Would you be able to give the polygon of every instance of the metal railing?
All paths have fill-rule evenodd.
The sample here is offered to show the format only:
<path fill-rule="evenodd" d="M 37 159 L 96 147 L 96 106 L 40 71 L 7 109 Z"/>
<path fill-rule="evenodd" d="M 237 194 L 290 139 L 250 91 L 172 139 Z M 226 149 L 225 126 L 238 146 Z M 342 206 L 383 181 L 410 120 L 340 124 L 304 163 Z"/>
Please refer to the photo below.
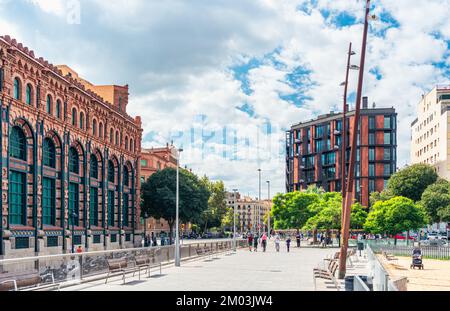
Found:
<path fill-rule="evenodd" d="M 354 279 L 353 288 L 354 286 L 353 291 L 371 291 L 369 287 L 367 285 L 360 277 L 361 276 L 355 276 Z"/>
<path fill-rule="evenodd" d="M 411 256 L 414 249 L 416 247 L 420 248 L 423 257 L 433 259 L 441 259 L 446 260 L 450 259 L 450 247 L 446 246 L 428 246 L 398 245 L 388 244 L 379 242 L 375 243 L 370 240 L 367 244 L 371 247 L 374 252 L 379 252 L 384 251 L 388 252 L 393 255 L 400 256 Z"/>
<path fill-rule="evenodd" d="M 387 272 L 382 264 L 379 260 L 376 255 L 372 249 L 370 244 L 368 244 L 366 250 L 368 259 L 370 275 L 368 276 L 372 278 L 373 287 L 373 291 L 398 291 L 397 287 L 391 279 L 388 272 Z"/>
<path fill-rule="evenodd" d="M 100 279 L 107 276 L 108 270 L 108 259 L 126 259 L 130 266 L 133 265 L 135 257 L 148 256 L 154 265 L 164 265 L 174 261 L 175 251 L 175 245 L 163 246 L 114 250 L 64 254 L 31 257 L 6 259 L 0 260 L 0 273 L 10 273 L 28 271 L 38 271 L 42 278 L 41 285 L 50 283 L 53 281 L 50 275 L 54 275 L 54 281 L 58 283 L 63 283 L 72 282 L 76 284 L 95 279 Z M 180 254 L 181 260 L 185 260 L 192 259 L 196 257 L 211 256 L 221 253 L 231 253 L 233 244 L 231 239 L 220 241 L 192 243 L 180 246 Z M 245 240 L 239 239 L 236 243 L 239 249 L 247 245 Z M 198 249 L 202 249 L 202 252 L 197 252 Z"/>

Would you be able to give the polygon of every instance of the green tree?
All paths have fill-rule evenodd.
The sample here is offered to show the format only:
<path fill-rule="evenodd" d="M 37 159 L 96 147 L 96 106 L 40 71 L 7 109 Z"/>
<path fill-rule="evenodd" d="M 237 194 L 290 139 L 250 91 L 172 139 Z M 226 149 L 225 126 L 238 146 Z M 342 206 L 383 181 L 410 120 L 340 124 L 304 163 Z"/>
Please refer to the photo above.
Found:
<path fill-rule="evenodd" d="M 217 227 L 221 226 L 222 219 L 225 215 L 227 211 L 226 200 L 226 194 L 225 187 L 223 181 L 210 181 L 205 175 L 200 181 L 207 187 L 211 194 L 208 201 L 208 208 L 204 211 L 199 219 L 197 224 L 202 227 L 205 233 L 209 228 Z"/>
<path fill-rule="evenodd" d="M 315 214 L 313 210 L 309 209 L 311 204 L 318 201 L 320 197 L 319 194 L 311 192 L 292 192 L 285 194 L 278 194 L 274 197 L 271 212 L 271 219 L 273 219 L 274 227 L 276 229 L 295 229 L 303 227 L 309 218 Z"/>
<path fill-rule="evenodd" d="M 445 211 L 449 209 L 450 203 L 450 184 L 447 180 L 443 179 L 439 179 L 437 182 L 427 187 L 423 193 L 420 202 L 427 212 L 430 218 L 433 222 L 437 222 L 447 219 Z"/>
<path fill-rule="evenodd" d="M 394 235 L 411 230 L 416 230 L 423 226 L 427 223 L 427 216 L 425 211 L 419 204 L 415 204 L 411 199 L 399 196 L 385 201 L 380 201 L 376 202 L 368 216 L 364 226 L 365 230 L 372 233 L 385 233 Z"/>
<path fill-rule="evenodd" d="M 316 214 L 307 220 L 303 228 L 305 230 L 321 230 L 340 229 L 341 227 L 342 194 L 338 193 L 328 193 L 322 196 L 318 201 L 311 204 L 310 210 Z"/>
<path fill-rule="evenodd" d="M 391 193 L 396 196 L 402 196 L 410 199 L 416 202 L 420 200 L 423 193 L 428 186 L 436 182 L 438 176 L 435 171 L 433 167 L 427 164 L 414 164 L 403 169 L 399 171 L 392 175 L 388 182 L 387 187 L 390 192 Z"/>
<path fill-rule="evenodd" d="M 227 208 L 225 215 L 222 217 L 221 226 L 224 228 L 233 228 L 233 223 L 234 209 L 232 208 Z M 237 221 L 237 214 L 236 216 L 236 228 L 238 224 Z"/>
<path fill-rule="evenodd" d="M 361 229 L 363 228 L 367 218 L 368 214 L 368 213 L 364 207 L 359 203 L 356 203 L 352 205 L 351 210 L 351 218 L 350 225 L 352 229 Z"/>
<path fill-rule="evenodd" d="M 372 206 L 378 201 L 385 201 L 390 199 L 394 197 L 395 195 L 387 188 L 380 192 L 372 192 L 370 195 L 369 202 L 370 200 L 370 206 Z"/>
<path fill-rule="evenodd" d="M 147 213 L 148 215 L 157 219 L 162 218 L 168 222 L 170 229 L 170 236 L 172 236 L 173 228 L 175 223 L 176 207 L 176 169 L 169 168 L 154 173 L 148 180 L 141 185 L 141 208 L 143 213 Z M 180 169 L 179 176 L 179 218 L 181 222 L 193 222 L 197 220 L 203 211 L 207 209 L 210 193 L 207 187 L 199 180 L 197 176 L 184 169 Z"/>

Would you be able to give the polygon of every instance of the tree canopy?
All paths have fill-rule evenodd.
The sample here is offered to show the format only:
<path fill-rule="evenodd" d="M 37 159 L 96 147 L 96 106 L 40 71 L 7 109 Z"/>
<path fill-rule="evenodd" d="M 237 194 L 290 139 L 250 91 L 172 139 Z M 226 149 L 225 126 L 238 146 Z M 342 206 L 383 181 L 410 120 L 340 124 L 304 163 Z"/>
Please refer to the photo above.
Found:
<path fill-rule="evenodd" d="M 427 216 L 425 211 L 419 204 L 415 204 L 411 199 L 403 197 L 395 197 L 386 201 L 379 201 L 374 204 L 370 212 L 364 225 L 364 229 L 368 231 L 368 232 L 382 234 L 382 233 L 395 234 L 401 233 L 405 231 L 418 229 L 427 223 Z"/>
<path fill-rule="evenodd" d="M 436 183 L 428 186 L 423 193 L 421 199 L 420 204 L 424 207 L 428 214 L 430 218 L 433 222 L 438 222 L 442 220 L 447 220 L 450 215 L 448 214 L 450 203 L 450 184 L 447 180 L 443 179 L 439 179 Z"/>
<path fill-rule="evenodd" d="M 196 222 L 203 231 L 207 231 L 208 228 L 218 227 L 222 225 L 222 221 L 225 216 L 227 212 L 226 197 L 226 192 L 225 187 L 223 181 L 211 181 L 205 176 L 200 180 L 208 189 L 211 195 L 208 200 L 208 208 L 203 211 L 200 217 Z"/>
<path fill-rule="evenodd" d="M 171 233 L 175 222 L 176 210 L 176 169 L 172 168 L 167 168 L 153 174 L 148 180 L 141 185 L 141 205 L 142 213 L 146 213 L 150 217 L 165 219 L 169 224 Z M 202 212 L 207 209 L 210 192 L 208 188 L 199 180 L 197 176 L 184 169 L 180 169 L 179 176 L 179 218 L 181 222 L 191 222 L 199 218 Z"/>
<path fill-rule="evenodd" d="M 433 167 L 427 164 L 414 164 L 403 169 L 397 172 L 391 176 L 389 180 L 387 186 L 387 190 L 395 196 L 402 196 L 410 199 L 416 202 L 420 200 L 423 193 L 428 186 L 436 182 L 438 176 Z"/>

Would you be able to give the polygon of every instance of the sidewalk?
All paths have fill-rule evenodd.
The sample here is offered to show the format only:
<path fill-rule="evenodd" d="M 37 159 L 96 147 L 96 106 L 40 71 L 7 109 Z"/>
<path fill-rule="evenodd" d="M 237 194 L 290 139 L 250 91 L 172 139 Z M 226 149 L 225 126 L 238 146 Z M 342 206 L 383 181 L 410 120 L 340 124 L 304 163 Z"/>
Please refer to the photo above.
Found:
<path fill-rule="evenodd" d="M 152 272 L 152 278 L 141 277 L 141 281 L 131 275 L 127 275 L 126 284 L 122 285 L 120 277 L 111 278 L 106 285 L 104 280 L 69 287 L 61 290 L 72 291 L 78 290 L 97 291 L 223 291 L 231 290 L 242 291 L 254 290 L 259 291 L 314 291 L 312 273 L 312 269 L 324 258 L 333 254 L 335 249 L 291 248 L 291 252 L 287 253 L 285 244 L 283 244 L 279 253 L 275 252 L 273 244 L 271 242 L 265 254 L 260 248 L 257 252 L 251 252 L 247 249 L 238 250 L 237 253 L 229 256 L 219 255 L 217 259 L 209 260 L 203 258 L 188 262 L 182 262 L 182 266 L 178 268 L 172 265 L 162 270 L 164 275 L 160 276 Z"/>

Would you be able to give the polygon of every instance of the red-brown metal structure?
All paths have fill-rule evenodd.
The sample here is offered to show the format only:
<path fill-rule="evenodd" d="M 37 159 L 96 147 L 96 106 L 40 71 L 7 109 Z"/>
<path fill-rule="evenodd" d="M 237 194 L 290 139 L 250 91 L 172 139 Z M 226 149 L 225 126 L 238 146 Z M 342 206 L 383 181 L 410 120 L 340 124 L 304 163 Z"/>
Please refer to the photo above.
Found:
<path fill-rule="evenodd" d="M 351 151 L 348 175 L 348 180 L 346 186 L 347 188 L 344 203 L 342 231 L 342 239 L 339 263 L 339 279 L 343 279 L 346 274 L 346 266 L 348 245 L 350 224 L 350 215 L 354 188 L 355 166 L 357 146 L 357 136 L 358 126 L 360 119 L 360 109 L 362 97 L 362 92 L 364 73 L 365 58 L 366 50 L 368 27 L 368 22 L 370 10 L 370 0 L 366 0 L 366 7 L 364 28 L 359 73 L 358 85 L 355 109 L 355 116 L 353 122 L 353 126 L 351 134 Z"/>

